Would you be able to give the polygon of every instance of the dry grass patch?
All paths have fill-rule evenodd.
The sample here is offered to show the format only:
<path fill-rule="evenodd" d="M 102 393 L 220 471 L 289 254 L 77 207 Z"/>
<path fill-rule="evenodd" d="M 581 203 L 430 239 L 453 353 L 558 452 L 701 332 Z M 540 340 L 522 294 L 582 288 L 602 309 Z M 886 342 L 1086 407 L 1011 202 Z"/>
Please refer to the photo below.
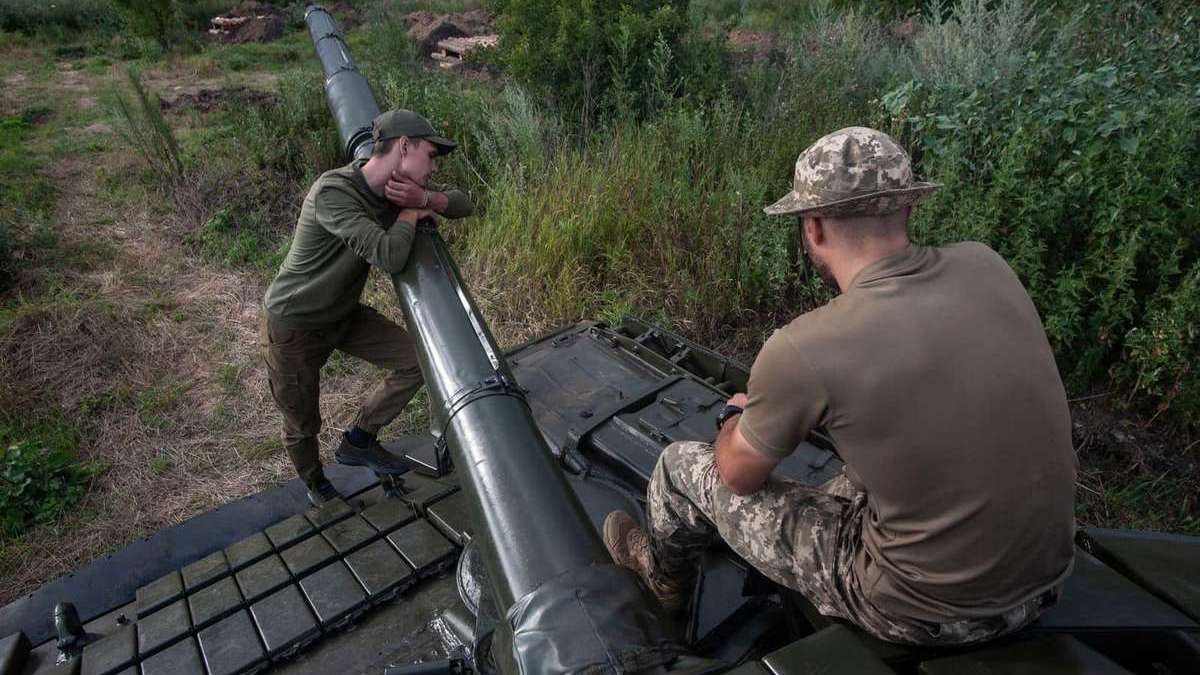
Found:
<path fill-rule="evenodd" d="M 165 197 L 139 182 L 140 168 L 122 153 L 102 153 L 81 161 L 62 162 L 53 169 L 54 179 L 63 189 L 55 214 L 60 250 L 69 251 L 97 238 L 111 244 L 105 257 L 79 271 L 51 266 L 30 277 L 29 297 L 12 305 L 0 333 L 0 397 L 6 409 L 37 415 L 55 408 L 82 429 L 79 457 L 104 467 L 82 502 L 62 521 L 37 527 L 5 544 L 0 555 L 0 605 L 136 539 L 225 503 L 286 481 L 294 475 L 277 436 L 281 421 L 269 392 L 258 352 L 258 323 L 264 281 L 259 274 L 220 267 L 186 251 L 184 230 L 174 216 L 163 216 Z M 330 463 L 340 428 L 351 421 L 360 403 L 382 373 L 354 359 L 336 356 L 327 367 L 322 387 L 322 414 L 327 423 L 321 437 L 323 459 Z M 418 400 L 393 427 L 397 432 L 421 430 L 427 423 L 426 405 Z M 106 187 L 124 185 L 118 196 Z"/>
<path fill-rule="evenodd" d="M 57 246 L 28 270 L 6 303 L 0 330 L 0 399 L 12 417 L 39 418 L 57 411 L 80 430 L 78 456 L 103 467 L 84 499 L 67 517 L 6 542 L 0 555 L 0 605 L 121 545 L 215 506 L 275 484 L 290 476 L 290 468 L 275 440 L 278 423 L 257 358 L 257 314 L 262 290 L 260 281 L 250 275 L 215 269 L 181 251 L 179 234 L 170 218 L 161 216 L 161 196 L 139 184 L 139 171 L 123 153 L 95 153 L 45 163 L 60 194 L 53 213 Z M 243 364 L 232 383 L 219 372 L 226 363 Z M 97 251 L 96 240 L 108 244 L 81 266 L 79 252 Z M 65 90 L 77 94 L 72 75 Z"/>

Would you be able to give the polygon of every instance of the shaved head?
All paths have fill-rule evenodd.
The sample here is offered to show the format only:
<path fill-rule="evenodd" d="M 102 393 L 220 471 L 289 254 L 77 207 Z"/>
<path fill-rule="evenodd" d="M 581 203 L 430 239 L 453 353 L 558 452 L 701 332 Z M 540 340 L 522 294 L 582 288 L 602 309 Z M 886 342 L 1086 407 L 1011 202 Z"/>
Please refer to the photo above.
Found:
<path fill-rule="evenodd" d="M 821 279 L 832 288 L 844 290 L 847 284 L 867 260 L 875 260 L 903 249 L 909 245 L 908 226 L 912 206 L 884 214 L 837 216 L 804 215 L 800 217 L 801 239 L 805 251 Z"/>
<path fill-rule="evenodd" d="M 907 207 L 887 214 L 833 217 L 822 218 L 832 237 L 852 246 L 866 246 L 873 239 L 891 239 L 907 231 L 910 211 Z"/>

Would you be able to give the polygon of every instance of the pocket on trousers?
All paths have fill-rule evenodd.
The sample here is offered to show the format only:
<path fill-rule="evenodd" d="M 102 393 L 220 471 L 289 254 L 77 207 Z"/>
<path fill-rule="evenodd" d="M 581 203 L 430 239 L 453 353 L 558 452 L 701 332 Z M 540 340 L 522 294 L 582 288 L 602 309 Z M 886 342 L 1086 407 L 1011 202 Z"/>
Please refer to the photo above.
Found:
<path fill-rule="evenodd" d="M 268 323 L 268 338 L 270 346 L 286 346 L 297 341 L 300 331 L 292 328 L 282 328 Z"/>
<path fill-rule="evenodd" d="M 269 384 L 273 398 L 282 410 L 293 415 L 298 414 L 303 408 L 304 393 L 300 385 L 298 373 L 285 373 L 279 372 L 273 368 L 269 368 Z"/>

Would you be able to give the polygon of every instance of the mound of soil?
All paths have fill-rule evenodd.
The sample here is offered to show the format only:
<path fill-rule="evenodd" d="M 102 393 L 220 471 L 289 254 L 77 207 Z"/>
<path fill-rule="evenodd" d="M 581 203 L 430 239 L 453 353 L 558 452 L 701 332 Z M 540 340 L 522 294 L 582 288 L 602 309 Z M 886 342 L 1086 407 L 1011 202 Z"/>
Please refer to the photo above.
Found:
<path fill-rule="evenodd" d="M 215 17 L 211 20 L 212 27 L 208 32 L 223 42 L 238 44 L 252 42 L 268 42 L 279 38 L 283 35 L 285 22 L 283 12 L 275 6 L 254 0 L 246 0 L 226 14 Z"/>
<path fill-rule="evenodd" d="M 412 12 L 405 17 L 409 26 L 408 37 L 413 42 L 421 56 L 426 57 L 438 49 L 438 42 L 447 38 L 486 35 L 494 33 L 493 16 L 488 10 L 477 9 L 459 13 L 437 14 L 426 11 Z"/>
<path fill-rule="evenodd" d="M 773 59 L 781 53 L 778 34 L 740 28 L 729 31 L 727 38 L 727 46 L 732 57 L 738 62 L 749 63 Z"/>
<path fill-rule="evenodd" d="M 241 87 L 230 89 L 201 89 L 193 94 L 188 93 L 182 94 L 170 100 L 161 100 L 160 105 L 161 109 L 166 110 L 180 108 L 193 108 L 202 112 L 210 112 L 218 108 L 234 104 L 242 106 L 260 106 L 278 103 L 278 97 L 273 94 Z"/>
<path fill-rule="evenodd" d="M 344 31 L 362 24 L 363 18 L 359 10 L 348 2 L 341 0 L 340 1 L 326 4 L 322 4 L 325 8 L 336 20 L 339 28 Z"/>

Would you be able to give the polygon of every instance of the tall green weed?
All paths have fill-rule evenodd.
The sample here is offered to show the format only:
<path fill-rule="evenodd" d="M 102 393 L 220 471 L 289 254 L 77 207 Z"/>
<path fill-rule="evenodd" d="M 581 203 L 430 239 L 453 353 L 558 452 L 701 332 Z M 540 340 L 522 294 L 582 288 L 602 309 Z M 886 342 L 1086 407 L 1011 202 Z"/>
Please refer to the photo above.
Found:
<path fill-rule="evenodd" d="M 172 36 L 178 28 L 180 24 L 176 3 L 171 0 L 112 0 L 121 12 L 129 29 L 142 36 L 155 39 L 164 47 L 170 44 Z"/>
<path fill-rule="evenodd" d="M 125 83 L 113 86 L 108 93 L 110 104 L 119 123 L 118 131 L 127 144 L 137 152 L 146 163 L 162 180 L 163 185 L 173 191 L 184 179 L 184 168 L 182 156 L 174 133 L 163 114 L 161 99 L 142 84 L 140 71 L 132 66 L 125 70 Z"/>
<path fill-rule="evenodd" d="M 335 126 L 330 118 L 324 96 L 321 76 L 319 69 L 314 72 L 296 72 L 285 75 L 279 82 L 279 100 L 276 104 L 248 108 L 235 115 L 230 128 L 235 143 L 240 149 L 240 156 L 251 165 L 291 182 L 308 183 L 322 172 L 341 163 L 341 149 Z"/>

